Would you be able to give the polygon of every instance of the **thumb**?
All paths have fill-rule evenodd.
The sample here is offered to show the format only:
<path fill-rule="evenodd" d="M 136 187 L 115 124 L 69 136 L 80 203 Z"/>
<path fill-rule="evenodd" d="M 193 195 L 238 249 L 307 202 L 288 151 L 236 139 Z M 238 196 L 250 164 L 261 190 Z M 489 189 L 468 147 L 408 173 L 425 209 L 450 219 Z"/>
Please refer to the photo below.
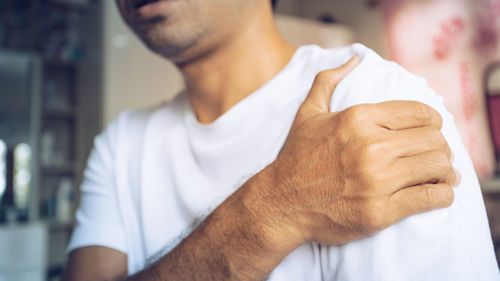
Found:
<path fill-rule="evenodd" d="M 304 120 L 319 113 L 329 113 L 331 97 L 336 87 L 344 77 L 358 65 L 360 61 L 359 56 L 354 56 L 346 63 L 338 68 L 323 71 L 318 73 L 316 76 L 313 84 L 308 95 L 299 110 L 297 117 L 301 119 L 296 121 Z"/>

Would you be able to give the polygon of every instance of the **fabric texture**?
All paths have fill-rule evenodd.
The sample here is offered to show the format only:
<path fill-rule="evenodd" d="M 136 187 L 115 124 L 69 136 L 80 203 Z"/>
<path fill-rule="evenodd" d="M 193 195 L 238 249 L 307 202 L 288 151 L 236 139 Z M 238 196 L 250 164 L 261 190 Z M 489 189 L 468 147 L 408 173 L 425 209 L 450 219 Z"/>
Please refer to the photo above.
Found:
<path fill-rule="evenodd" d="M 461 185 L 455 189 L 455 201 L 452 207 L 410 217 L 376 235 L 341 246 L 328 246 L 312 243 L 304 244 L 289 255 L 270 275 L 269 281 L 313 280 L 454 280 L 500 280 L 479 185 L 470 159 L 453 122 L 453 118 L 443 106 L 442 98 L 429 88 L 425 80 L 409 73 L 396 64 L 385 60 L 359 43 L 348 47 L 325 50 L 313 45 L 300 47 L 283 70 L 259 89 L 237 104 L 211 124 L 205 125 L 197 121 L 185 94 L 181 94 L 171 102 L 152 109 L 123 112 L 95 141 L 95 147 L 89 158 L 82 187 L 82 201 L 77 213 L 77 225 L 67 251 L 90 245 L 111 247 L 127 254 L 129 273 L 137 272 L 147 265 L 148 259 L 171 249 L 192 229 L 191 225 L 199 221 L 247 180 L 272 162 L 276 157 L 285 140 L 297 110 L 305 98 L 316 74 L 323 70 L 338 67 L 355 55 L 361 57 L 361 63 L 339 84 L 332 97 L 331 111 L 339 111 L 357 104 L 397 100 L 416 100 L 427 104 L 439 111 L 443 118 L 442 132 L 453 151 L 455 168 L 462 174 Z"/>

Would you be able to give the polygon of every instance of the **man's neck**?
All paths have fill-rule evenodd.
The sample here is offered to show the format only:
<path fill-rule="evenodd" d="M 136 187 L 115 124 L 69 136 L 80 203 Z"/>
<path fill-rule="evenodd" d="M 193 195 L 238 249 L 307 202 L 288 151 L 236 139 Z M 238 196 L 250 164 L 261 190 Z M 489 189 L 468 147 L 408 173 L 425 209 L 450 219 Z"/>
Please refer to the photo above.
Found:
<path fill-rule="evenodd" d="M 289 61 L 295 52 L 296 48 L 285 42 L 279 33 L 273 21 L 272 16 L 267 19 L 255 20 L 242 33 L 204 57 L 186 65 L 179 66 L 185 79 L 189 101 L 200 123 L 210 123 L 214 121 L 225 112 L 263 85 L 278 73 Z"/>

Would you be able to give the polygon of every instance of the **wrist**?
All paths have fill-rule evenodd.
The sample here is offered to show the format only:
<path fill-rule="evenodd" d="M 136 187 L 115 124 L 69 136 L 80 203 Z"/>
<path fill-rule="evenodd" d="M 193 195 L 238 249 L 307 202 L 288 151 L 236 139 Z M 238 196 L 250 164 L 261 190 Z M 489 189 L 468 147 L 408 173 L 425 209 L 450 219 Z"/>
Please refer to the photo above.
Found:
<path fill-rule="evenodd" d="M 261 231 L 264 239 L 263 243 L 268 247 L 284 253 L 287 255 L 301 245 L 309 240 L 308 236 L 301 228 L 298 222 L 296 212 L 293 205 L 287 196 L 286 187 L 280 179 L 280 175 L 274 164 L 271 164 L 248 181 L 242 189 L 240 200 L 245 213 L 249 215 L 249 220 L 255 227 Z"/>

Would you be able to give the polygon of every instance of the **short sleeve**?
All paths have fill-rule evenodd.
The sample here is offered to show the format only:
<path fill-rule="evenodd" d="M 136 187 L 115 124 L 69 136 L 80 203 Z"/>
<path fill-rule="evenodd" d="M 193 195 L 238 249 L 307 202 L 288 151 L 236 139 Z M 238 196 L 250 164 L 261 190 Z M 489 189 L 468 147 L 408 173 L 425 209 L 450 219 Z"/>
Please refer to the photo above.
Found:
<path fill-rule="evenodd" d="M 67 249 L 68 253 L 78 248 L 88 246 L 103 246 L 115 249 L 122 252 L 127 253 L 125 235 L 118 205 L 115 183 L 115 159 L 118 135 L 118 130 L 117 121 L 113 121 L 99 136 L 95 138 L 93 149 L 89 157 L 81 186 L 81 198 L 80 205 L 76 213 L 76 225 Z"/>

